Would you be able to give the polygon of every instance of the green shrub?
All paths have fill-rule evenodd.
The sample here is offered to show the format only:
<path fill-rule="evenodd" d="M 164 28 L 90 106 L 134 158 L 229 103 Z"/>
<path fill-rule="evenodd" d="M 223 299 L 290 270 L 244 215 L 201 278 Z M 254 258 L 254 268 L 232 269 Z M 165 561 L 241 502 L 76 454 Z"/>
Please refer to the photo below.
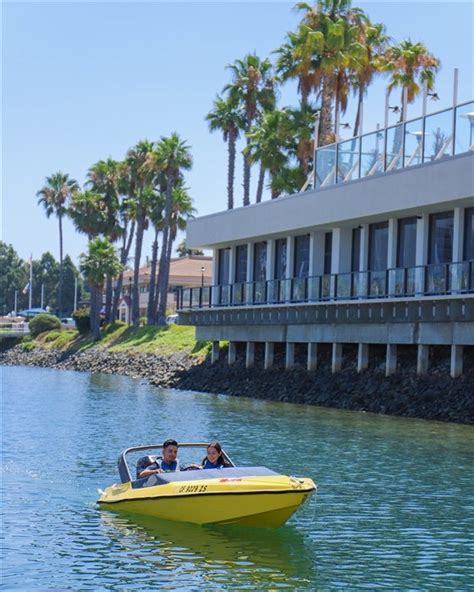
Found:
<path fill-rule="evenodd" d="M 22 350 L 22 351 L 26 352 L 33 351 L 31 350 L 35 349 L 35 343 L 36 342 L 32 341 L 21 342 L 20 346 Z"/>
<path fill-rule="evenodd" d="M 48 331 L 57 330 L 61 330 L 61 324 L 60 319 L 53 315 L 45 313 L 43 313 L 36 316 L 29 321 L 29 327 L 31 335 L 35 337 L 44 332 Z"/>
<path fill-rule="evenodd" d="M 91 327 L 90 326 L 90 308 L 82 308 L 74 311 L 72 317 L 76 323 L 76 327 L 80 334 L 83 335 L 89 332 Z"/>

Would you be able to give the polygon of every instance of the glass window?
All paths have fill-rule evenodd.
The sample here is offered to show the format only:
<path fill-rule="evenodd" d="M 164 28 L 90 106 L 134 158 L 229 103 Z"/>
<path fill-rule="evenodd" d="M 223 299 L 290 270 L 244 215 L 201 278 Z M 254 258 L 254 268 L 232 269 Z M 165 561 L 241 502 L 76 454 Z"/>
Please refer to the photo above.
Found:
<path fill-rule="evenodd" d="M 388 247 L 388 222 L 381 222 L 383 223 L 371 224 L 369 228 L 369 269 L 372 271 L 382 271 L 387 269 Z"/>
<path fill-rule="evenodd" d="M 465 210 L 465 218 L 464 241 L 464 260 L 469 261 L 474 260 L 474 208 L 469 208 Z"/>
<path fill-rule="evenodd" d="M 432 214 L 430 217 L 429 244 L 429 263 L 434 264 L 452 262 L 453 244 L 453 212 L 445 212 L 438 214 Z"/>
<path fill-rule="evenodd" d="M 266 242 L 259 242 L 254 244 L 254 270 L 253 281 L 255 282 L 262 281 L 266 280 L 266 266 L 267 244 Z"/>
<path fill-rule="evenodd" d="M 361 232 L 361 228 L 357 227 L 352 230 L 352 248 L 351 267 L 351 271 L 359 271 L 360 267 L 360 250 Z"/>
<path fill-rule="evenodd" d="M 417 221 L 416 217 L 411 217 L 398 220 L 398 231 L 397 254 L 397 267 L 402 268 L 407 268 L 414 267 L 416 263 L 416 235 Z"/>
<path fill-rule="evenodd" d="M 242 283 L 246 282 L 247 278 L 247 245 L 240 245 L 236 247 L 235 252 L 236 261 L 235 268 L 235 283 Z"/>
<path fill-rule="evenodd" d="M 286 276 L 286 269 L 287 247 L 287 238 L 283 238 L 275 241 L 275 260 L 274 279 L 284 279 Z"/>
<path fill-rule="evenodd" d="M 309 259 L 310 239 L 309 235 L 303 235 L 295 237 L 294 248 L 295 248 L 294 259 L 294 277 L 301 278 L 308 277 L 309 273 Z"/>
<path fill-rule="evenodd" d="M 325 233 L 324 256 L 324 274 L 330 274 L 332 266 L 332 232 Z"/>
<path fill-rule="evenodd" d="M 230 248 L 226 248 L 218 250 L 218 285 L 225 285 L 229 284 L 229 275 L 230 253 Z"/>

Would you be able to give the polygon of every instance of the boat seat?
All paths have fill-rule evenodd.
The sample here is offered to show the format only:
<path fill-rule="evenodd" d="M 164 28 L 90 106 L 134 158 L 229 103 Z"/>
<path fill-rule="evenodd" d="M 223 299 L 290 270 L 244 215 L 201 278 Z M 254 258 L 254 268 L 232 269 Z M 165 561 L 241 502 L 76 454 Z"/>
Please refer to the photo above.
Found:
<path fill-rule="evenodd" d="M 142 457 L 138 459 L 136 469 L 136 476 L 137 480 L 139 478 L 139 474 L 150 465 L 154 463 L 157 459 L 161 458 L 160 456 L 154 455 L 148 455 Z"/>

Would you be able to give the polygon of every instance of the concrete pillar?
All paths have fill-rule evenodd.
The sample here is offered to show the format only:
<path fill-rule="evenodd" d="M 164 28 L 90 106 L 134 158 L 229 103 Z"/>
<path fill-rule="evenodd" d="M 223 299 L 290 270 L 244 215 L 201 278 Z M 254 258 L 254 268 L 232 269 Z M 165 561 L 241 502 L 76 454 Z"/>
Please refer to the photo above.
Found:
<path fill-rule="evenodd" d="M 423 214 L 417 218 L 416 241 L 416 259 L 415 263 L 417 267 L 415 277 L 415 292 L 419 295 L 424 293 L 425 289 L 425 271 L 424 267 L 420 267 L 426 265 L 428 261 L 428 246 L 429 224 L 429 214 Z"/>
<path fill-rule="evenodd" d="M 212 342 L 211 359 L 211 364 L 212 364 L 216 363 L 219 359 L 219 341 L 214 341 Z"/>
<path fill-rule="evenodd" d="M 229 341 L 228 352 L 228 364 L 231 365 L 235 363 L 236 359 L 236 342 Z"/>
<path fill-rule="evenodd" d="M 451 355 L 450 374 L 452 378 L 456 378 L 462 375 L 463 371 L 463 346 L 457 345 L 451 345 Z"/>
<path fill-rule="evenodd" d="M 342 366 L 342 343 L 333 343 L 332 348 L 332 373 L 335 373 L 341 370 Z"/>
<path fill-rule="evenodd" d="M 423 375 L 427 374 L 429 366 L 429 346 L 424 344 L 418 344 L 417 353 L 417 375 Z"/>
<path fill-rule="evenodd" d="M 385 376 L 390 376 L 396 372 L 397 362 L 397 346 L 394 344 L 387 344 L 386 349 L 386 367 Z"/>
<path fill-rule="evenodd" d="M 268 369 L 272 368 L 274 360 L 274 343 L 272 342 L 266 342 L 265 345 L 264 367 L 264 369 Z"/>
<path fill-rule="evenodd" d="M 333 229 L 331 267 L 331 273 L 336 274 L 350 272 L 351 270 L 351 256 L 352 234 L 352 228 L 339 227 Z"/>
<path fill-rule="evenodd" d="M 358 346 L 357 368 L 357 372 L 360 373 L 368 368 L 369 356 L 368 358 L 369 352 L 369 345 L 365 343 L 359 343 Z"/>
<path fill-rule="evenodd" d="M 388 271 L 397 267 L 397 229 L 398 227 L 396 218 L 390 218 L 388 222 L 388 241 L 387 264 Z M 389 272 L 388 281 L 388 291 L 389 295 L 393 295 L 395 292 L 395 287 L 396 279 L 395 274 Z"/>
<path fill-rule="evenodd" d="M 316 370 L 317 366 L 317 362 L 318 344 L 316 343 L 308 343 L 307 358 L 307 369 L 308 371 L 312 371 Z"/>
<path fill-rule="evenodd" d="M 287 370 L 292 368 L 294 365 L 294 358 L 295 344 L 293 343 L 287 342 L 286 345 L 286 350 L 285 367 Z"/>
<path fill-rule="evenodd" d="M 250 368 L 254 365 L 255 357 L 255 343 L 253 342 L 247 342 L 246 351 L 246 368 Z"/>
<path fill-rule="evenodd" d="M 459 207 L 454 208 L 453 225 L 453 249 L 452 260 L 455 264 L 463 261 L 464 257 L 464 209 Z M 453 265 L 451 269 L 451 288 L 454 293 L 462 289 L 462 265 Z"/>

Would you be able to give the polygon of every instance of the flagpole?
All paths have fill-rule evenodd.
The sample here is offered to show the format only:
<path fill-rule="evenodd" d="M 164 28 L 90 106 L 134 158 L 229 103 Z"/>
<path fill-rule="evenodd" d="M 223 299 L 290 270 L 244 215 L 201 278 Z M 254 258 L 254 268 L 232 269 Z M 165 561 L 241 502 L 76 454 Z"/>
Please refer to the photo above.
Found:
<path fill-rule="evenodd" d="M 33 276 L 32 265 L 32 253 L 30 256 L 30 269 L 29 284 L 30 282 L 29 289 L 29 307 L 31 310 L 32 306 L 32 280 Z"/>

